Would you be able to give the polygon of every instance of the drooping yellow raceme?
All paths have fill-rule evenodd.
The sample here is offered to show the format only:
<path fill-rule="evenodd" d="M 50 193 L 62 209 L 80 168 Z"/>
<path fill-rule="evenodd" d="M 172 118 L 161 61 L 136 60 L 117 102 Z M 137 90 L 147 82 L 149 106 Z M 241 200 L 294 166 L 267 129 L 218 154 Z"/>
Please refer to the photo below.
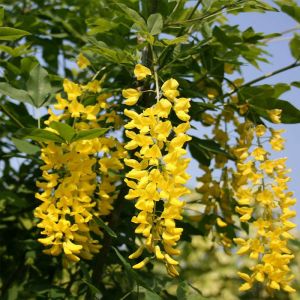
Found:
<path fill-rule="evenodd" d="M 42 233 L 45 237 L 38 239 L 47 248 L 44 252 L 51 255 L 58 255 L 63 252 L 67 258 L 75 262 L 81 258 L 90 259 L 98 252 L 101 247 L 98 241 L 92 238 L 91 232 L 101 234 L 100 230 L 93 221 L 93 216 L 107 216 L 113 208 L 112 204 L 117 195 L 115 183 L 118 179 L 118 173 L 123 167 L 122 159 L 126 156 L 126 152 L 120 143 L 114 138 L 101 137 L 85 140 L 80 140 L 69 143 L 58 144 L 53 142 L 47 142 L 42 151 L 41 158 L 45 164 L 41 167 L 43 171 L 43 181 L 36 184 L 43 191 L 36 194 L 36 198 L 43 202 L 35 209 L 35 216 L 41 220 L 37 227 L 42 229 Z M 85 85 L 78 85 L 66 79 L 64 85 L 65 98 L 61 95 L 57 95 L 57 102 L 53 107 L 63 112 L 57 116 L 51 111 L 50 115 L 45 124 L 49 125 L 54 121 L 60 121 L 73 119 L 73 127 L 77 132 L 103 126 L 106 122 L 108 117 L 106 116 L 109 106 L 106 100 L 109 96 L 95 95 L 101 91 L 99 81 L 95 80 Z M 86 95 L 93 95 L 96 99 L 95 103 L 87 105 L 83 104 Z M 100 166 L 96 171 L 96 164 Z M 109 123 L 114 122 L 110 119 Z"/>
<path fill-rule="evenodd" d="M 246 281 L 240 288 L 241 292 L 252 288 L 256 281 L 266 286 L 267 291 L 271 294 L 276 290 L 283 290 L 290 293 L 296 291 L 289 285 L 293 278 L 289 265 L 294 256 L 288 246 L 288 240 L 293 239 L 293 235 L 289 231 L 296 226 L 289 219 L 294 217 L 297 214 L 291 208 L 297 201 L 293 198 L 293 193 L 288 191 L 287 183 L 290 179 L 287 175 L 289 171 L 286 168 L 286 158 L 273 159 L 269 159 L 270 154 L 265 150 L 260 142 L 260 138 L 266 134 L 266 127 L 260 124 L 251 130 L 240 130 L 240 146 L 236 148 L 237 164 L 237 170 L 235 184 L 234 182 L 235 195 L 238 205 L 235 210 L 240 214 L 240 222 L 250 222 L 253 224 L 250 228 L 250 236 L 246 238 L 239 237 L 235 239 L 236 244 L 240 246 L 237 253 L 241 255 L 248 255 L 255 262 L 250 269 L 250 274 L 239 272 L 240 277 Z M 284 140 L 281 136 L 281 131 L 270 129 L 271 135 L 269 141 L 273 150 L 278 151 L 282 150 Z M 257 147 L 253 148 L 249 142 L 256 135 L 258 143 Z M 280 114 L 276 113 L 276 123 L 280 118 Z"/>
<path fill-rule="evenodd" d="M 234 223 L 232 217 L 234 213 L 231 203 L 232 196 L 231 194 L 230 183 L 232 179 L 232 168 L 227 167 L 228 156 L 219 153 L 217 154 L 211 154 L 212 160 L 211 158 L 210 166 L 204 165 L 199 166 L 203 173 L 200 177 L 196 178 L 200 185 L 195 189 L 200 195 L 201 199 L 201 203 L 204 207 L 203 217 L 208 215 L 215 216 L 205 226 L 206 233 L 214 231 L 214 238 L 217 243 L 221 244 L 226 252 L 229 252 L 229 249 L 232 245 L 232 238 L 226 233 L 231 231 L 226 229 Z M 226 105 L 221 112 L 212 114 L 204 113 L 201 114 L 201 120 L 206 126 L 208 125 L 212 126 L 213 140 L 219 144 L 229 153 L 231 152 L 229 141 L 230 136 L 227 131 L 228 127 L 232 126 L 234 122 L 237 122 L 233 109 Z"/>
<path fill-rule="evenodd" d="M 176 247 L 183 229 L 176 226 L 176 220 L 181 220 L 184 202 L 179 199 L 190 191 L 184 186 L 190 176 L 186 172 L 189 161 L 185 156 L 184 144 L 191 139 L 185 132 L 190 128 L 188 110 L 190 105 L 189 99 L 179 98 L 178 83 L 174 78 L 163 83 L 162 90 L 164 97 L 157 97 L 157 103 L 143 111 L 139 114 L 133 110 L 125 109 L 124 113 L 130 120 L 125 126 L 129 142 L 125 145 L 126 149 L 134 154 L 134 158 L 124 159 L 125 164 L 131 169 L 126 175 L 125 181 L 130 189 L 125 199 L 136 200 L 135 206 L 139 212 L 131 221 L 137 225 L 135 232 L 143 237 L 138 249 L 128 257 L 132 260 L 143 255 L 147 257 L 132 267 L 139 270 L 150 261 L 150 254 L 154 255 L 157 259 L 163 261 L 170 276 L 177 276 L 178 272 L 175 267 L 179 264 L 173 257 L 181 253 Z M 172 108 L 179 120 L 183 122 L 177 126 L 173 125 L 168 118 Z M 126 89 L 123 94 L 127 95 Z"/>

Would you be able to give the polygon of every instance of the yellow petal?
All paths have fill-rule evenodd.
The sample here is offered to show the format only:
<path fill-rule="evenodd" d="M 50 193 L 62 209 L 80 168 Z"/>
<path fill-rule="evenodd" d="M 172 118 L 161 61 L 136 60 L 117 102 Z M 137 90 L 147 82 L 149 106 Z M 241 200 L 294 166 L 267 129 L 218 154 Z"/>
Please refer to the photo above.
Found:
<path fill-rule="evenodd" d="M 144 267 L 150 260 L 150 259 L 151 258 L 147 257 L 139 263 L 136 264 L 131 267 L 134 269 L 140 269 Z"/>
<path fill-rule="evenodd" d="M 179 263 L 175 260 L 172 258 L 171 258 L 169 254 L 165 254 L 165 258 L 168 264 L 173 265 L 178 265 Z"/>
<path fill-rule="evenodd" d="M 157 244 L 155 247 L 155 254 L 158 260 L 159 259 L 161 260 L 165 258 L 165 257 L 162 253 L 160 248 Z"/>
<path fill-rule="evenodd" d="M 144 246 L 140 246 L 136 251 L 129 256 L 129 259 L 134 259 L 140 257 L 143 252 L 144 248 Z"/>
<path fill-rule="evenodd" d="M 149 68 L 146 67 L 140 64 L 135 65 L 134 74 L 137 78 L 137 80 L 142 80 L 149 75 L 153 75 L 152 74 Z"/>

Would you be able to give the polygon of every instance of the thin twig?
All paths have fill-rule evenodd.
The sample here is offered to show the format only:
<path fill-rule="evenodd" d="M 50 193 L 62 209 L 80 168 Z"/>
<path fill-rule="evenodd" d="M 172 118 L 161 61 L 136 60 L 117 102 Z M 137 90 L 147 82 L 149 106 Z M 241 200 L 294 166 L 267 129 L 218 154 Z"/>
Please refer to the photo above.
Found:
<path fill-rule="evenodd" d="M 279 74 L 283 72 L 300 66 L 300 62 L 296 61 L 295 62 L 287 66 L 266 74 L 248 82 L 239 87 L 236 88 L 232 91 L 224 95 L 223 98 L 228 97 L 240 90 L 248 86 L 250 86 L 254 84 L 264 80 L 273 76 Z"/>

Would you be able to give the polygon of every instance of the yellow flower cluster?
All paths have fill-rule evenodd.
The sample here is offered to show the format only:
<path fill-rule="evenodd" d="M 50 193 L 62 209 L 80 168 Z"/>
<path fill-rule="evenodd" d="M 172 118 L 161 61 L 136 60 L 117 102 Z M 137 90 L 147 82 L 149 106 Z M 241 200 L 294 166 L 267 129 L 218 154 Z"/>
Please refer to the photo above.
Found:
<path fill-rule="evenodd" d="M 184 157 L 187 152 L 184 148 L 184 144 L 191 139 L 185 132 L 190 128 L 188 110 L 190 106 L 189 99 L 179 98 L 178 83 L 175 79 L 169 79 L 161 87 L 162 97 L 157 86 L 157 102 L 139 114 L 133 110 L 125 109 L 124 113 L 131 120 L 125 125 L 126 135 L 130 140 L 125 146 L 127 150 L 134 151 L 134 158 L 124 159 L 125 164 L 132 169 L 126 175 L 125 181 L 130 189 L 125 198 L 129 200 L 137 200 L 135 206 L 140 212 L 132 218 L 132 222 L 137 224 L 136 233 L 143 236 L 137 251 L 130 255 L 130 259 L 138 258 L 146 251 L 165 263 L 166 269 L 171 276 L 178 276 L 176 268 L 178 263 L 172 256 L 180 254 L 180 250 L 175 249 L 182 232 L 182 228 L 176 228 L 176 220 L 181 220 L 184 203 L 180 197 L 190 192 L 184 185 L 190 177 L 185 171 L 190 160 Z M 137 101 L 141 93 L 132 89 L 123 91 L 123 95 L 128 98 L 125 103 L 131 105 Z M 135 75 L 140 80 L 151 74 L 150 69 L 140 65 L 135 68 Z M 168 118 L 172 108 L 181 124 L 174 126 Z M 146 265 L 150 260 L 149 254 L 140 262 L 132 267 L 138 269 Z"/>
<path fill-rule="evenodd" d="M 123 168 L 122 160 L 125 156 L 126 152 L 118 141 L 113 138 L 100 137 L 96 138 L 79 140 L 68 143 L 62 143 L 46 142 L 41 155 L 44 164 L 41 168 L 43 172 L 43 182 L 37 182 L 37 186 L 44 191 L 36 194 L 36 198 L 43 202 L 35 209 L 35 216 L 41 220 L 37 227 L 43 229 L 41 233 L 46 236 L 38 241 L 48 248 L 43 252 L 52 255 L 58 255 L 63 252 L 68 259 L 77 262 L 81 257 L 85 259 L 91 259 L 94 253 L 98 252 L 101 247 L 98 241 L 93 238 L 93 233 L 101 234 L 100 230 L 93 221 L 93 215 L 101 216 L 109 214 L 113 208 L 112 203 L 116 196 L 116 187 L 114 183 L 119 179 L 117 172 Z M 85 85 L 79 85 L 65 79 L 63 84 L 64 88 L 64 95 L 58 94 L 56 98 L 57 102 L 53 107 L 63 112 L 56 116 L 50 108 L 49 117 L 45 124 L 50 126 L 53 121 L 71 123 L 77 133 L 86 130 L 100 127 L 114 121 L 111 117 L 110 112 L 106 113 L 109 108 L 107 101 L 108 95 L 98 95 L 101 90 L 99 81 L 95 80 Z M 95 102 L 87 104 L 84 100 L 93 98 Z M 57 132 L 48 126 L 47 130 Z"/>
<path fill-rule="evenodd" d="M 200 165 L 203 175 L 197 178 L 199 185 L 196 190 L 201 196 L 201 202 L 204 206 L 203 216 L 212 215 L 216 216 L 209 223 L 204 225 L 207 233 L 215 229 L 215 240 L 223 245 L 225 252 L 232 246 L 232 242 L 227 233 L 228 225 L 233 224 L 232 216 L 233 214 L 231 203 L 231 193 L 229 183 L 232 176 L 232 169 L 227 167 L 228 158 L 219 152 L 218 154 L 212 154 L 211 159 L 210 166 Z M 220 144 L 229 154 L 231 150 L 229 146 L 229 136 L 227 132 L 227 127 L 232 125 L 230 124 L 236 121 L 233 110 L 229 107 L 225 106 L 221 113 L 212 115 L 207 113 L 202 113 L 201 118 L 202 122 L 207 126 L 212 126 L 212 130 L 213 140 Z"/>
<path fill-rule="evenodd" d="M 238 204 L 236 210 L 240 216 L 240 222 L 252 222 L 254 227 L 250 227 L 250 237 L 245 239 L 240 237 L 235 239 L 236 244 L 240 246 L 237 254 L 244 255 L 248 254 L 256 263 L 251 267 L 251 275 L 239 272 L 240 277 L 246 281 L 240 288 L 241 291 L 245 291 L 251 288 L 257 282 L 265 285 L 268 292 L 272 294 L 274 290 L 283 290 L 287 292 L 294 292 L 295 290 L 290 286 L 293 276 L 290 271 L 289 264 L 291 260 L 294 256 L 289 249 L 287 244 L 289 239 L 293 239 L 293 235 L 289 231 L 296 226 L 289 219 L 295 216 L 296 212 L 289 208 L 295 204 L 295 199 L 292 198 L 293 193 L 288 191 L 287 183 L 290 179 L 287 175 L 289 171 L 286 168 L 286 158 L 273 159 L 269 159 L 270 153 L 264 149 L 260 141 L 266 135 L 267 129 L 264 125 L 259 125 L 254 128 L 250 121 L 240 125 L 238 129 L 240 135 L 239 146 L 235 149 L 235 153 L 238 159 L 237 166 L 237 172 L 234 184 L 235 193 L 235 197 Z M 270 129 L 271 137 L 268 138 L 273 150 L 278 151 L 283 149 L 284 140 L 281 136 L 282 131 Z M 271 117 L 275 118 L 274 121 L 279 122 L 280 116 L 277 111 L 269 113 Z M 251 146 L 254 136 L 257 140 L 257 147 L 253 149 Z"/>

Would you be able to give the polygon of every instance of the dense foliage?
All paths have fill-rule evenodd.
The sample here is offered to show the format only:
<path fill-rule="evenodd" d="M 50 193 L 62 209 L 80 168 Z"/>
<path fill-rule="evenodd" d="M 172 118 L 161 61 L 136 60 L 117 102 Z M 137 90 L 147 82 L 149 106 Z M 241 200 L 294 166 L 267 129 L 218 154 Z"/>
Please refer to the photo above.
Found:
<path fill-rule="evenodd" d="M 290 220 L 295 217 L 293 193 L 288 190 L 289 173 L 284 156 L 284 138 L 279 123 L 293 124 L 300 123 L 300 111 L 281 96 L 286 92 L 300 86 L 300 81 L 263 84 L 264 79 L 300 66 L 300 38 L 296 33 L 290 43 L 292 64 L 250 81 L 243 75 L 243 65 L 250 64 L 258 68 L 262 62 L 267 62 L 267 39 L 280 37 L 280 32 L 269 35 L 256 32 L 251 27 L 245 30 L 229 23 L 232 14 L 275 12 L 284 13 L 300 23 L 300 8 L 294 0 L 275 1 L 272 5 L 256 0 L 200 0 L 196 1 L 178 0 L 89 0 L 0 0 L 0 124 L 0 277 L 1 299 L 254 299 L 299 299 L 299 243 L 292 230 L 296 225 Z M 188 163 L 199 164 L 199 174 L 187 174 Z M 191 175 L 197 177 L 199 187 L 186 186 Z"/>

